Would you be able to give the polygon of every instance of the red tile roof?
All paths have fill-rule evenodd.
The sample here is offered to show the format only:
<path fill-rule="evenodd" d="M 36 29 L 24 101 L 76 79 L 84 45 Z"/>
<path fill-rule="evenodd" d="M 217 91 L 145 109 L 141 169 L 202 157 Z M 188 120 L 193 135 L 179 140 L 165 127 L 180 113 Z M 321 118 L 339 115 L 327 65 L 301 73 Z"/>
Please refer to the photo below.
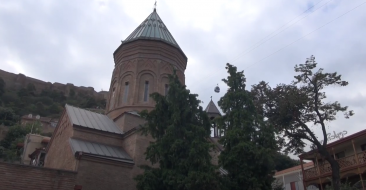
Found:
<path fill-rule="evenodd" d="M 292 172 L 296 171 L 301 170 L 301 165 L 300 165 L 290 168 L 280 171 L 276 172 L 275 175 L 276 176 L 281 175 Z M 313 162 L 310 162 L 303 164 L 304 169 L 309 168 L 314 166 Z"/>

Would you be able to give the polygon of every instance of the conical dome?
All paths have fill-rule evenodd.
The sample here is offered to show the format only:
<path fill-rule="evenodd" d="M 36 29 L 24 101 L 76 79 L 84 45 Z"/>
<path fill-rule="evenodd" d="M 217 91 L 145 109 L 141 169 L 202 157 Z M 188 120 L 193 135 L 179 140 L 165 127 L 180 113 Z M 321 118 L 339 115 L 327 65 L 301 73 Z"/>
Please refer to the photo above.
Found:
<path fill-rule="evenodd" d="M 156 8 L 136 29 L 122 42 L 125 43 L 140 39 L 148 39 L 162 41 L 169 44 L 174 46 L 180 49 L 179 45 L 177 43 L 159 16 L 156 11 Z"/>

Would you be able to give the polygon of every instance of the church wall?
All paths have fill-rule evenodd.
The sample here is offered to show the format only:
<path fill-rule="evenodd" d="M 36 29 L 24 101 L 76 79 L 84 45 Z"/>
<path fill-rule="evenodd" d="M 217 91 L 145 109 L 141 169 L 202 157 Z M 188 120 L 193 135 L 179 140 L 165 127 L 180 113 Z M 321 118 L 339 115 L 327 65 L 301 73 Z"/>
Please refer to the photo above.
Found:
<path fill-rule="evenodd" d="M 116 146 L 121 146 L 122 142 L 122 135 L 116 136 L 118 135 L 111 134 L 107 134 L 104 132 L 100 132 L 88 130 L 86 129 L 82 130 L 74 128 L 73 137 L 74 138 L 80 139 L 82 140 L 95 142 L 109 145 Z"/>
<path fill-rule="evenodd" d="M 132 166 L 126 166 L 111 164 L 104 162 L 103 163 L 87 160 L 83 160 L 83 157 L 79 162 L 78 168 L 78 172 L 76 180 L 76 184 L 81 185 L 82 189 L 91 190 L 131 190 L 136 189 L 134 181 L 131 177 L 130 172 L 131 174 Z"/>
<path fill-rule="evenodd" d="M 138 166 L 145 165 L 150 165 L 151 167 L 151 163 L 150 161 L 145 159 L 146 158 L 145 154 L 144 154 L 147 148 L 150 144 L 150 142 L 153 142 L 153 138 L 149 135 L 148 136 L 142 135 L 141 135 L 138 133 L 133 134 L 136 135 L 135 148 L 135 152 L 134 159 L 135 165 L 132 172 L 132 175 L 135 176 L 143 173 L 143 170 Z"/>
<path fill-rule="evenodd" d="M 183 85 L 185 81 L 184 72 L 186 68 L 187 59 L 183 53 L 177 48 L 162 42 L 147 40 L 138 40 L 124 44 L 118 48 L 114 54 L 115 68 L 113 72 L 110 89 L 110 95 L 107 102 L 107 114 L 110 118 L 115 119 L 126 111 L 132 111 L 152 110 L 155 104 L 148 95 L 147 102 L 144 98 L 145 86 L 147 80 L 149 84 L 149 95 L 155 91 L 165 95 L 165 84 L 167 81 L 167 74 L 173 74 L 173 68 L 177 69 L 177 74 Z M 125 85 L 127 81 L 129 85 L 128 90 L 128 96 L 127 100 L 124 99 L 125 95 Z M 113 90 L 115 95 L 113 97 Z M 164 79 L 164 85 L 162 83 Z"/>
<path fill-rule="evenodd" d="M 214 148 L 212 149 L 211 149 L 209 153 L 211 157 L 211 163 L 214 165 L 218 165 L 218 160 L 219 160 L 218 158 L 220 154 L 220 151 L 218 149 Z"/>
<path fill-rule="evenodd" d="M 150 40 L 139 40 L 121 45 L 114 54 L 114 60 L 116 65 L 129 60 L 137 58 L 144 58 L 148 57 L 162 60 L 163 61 L 175 64 L 179 69 L 179 70 L 183 71 L 186 69 L 187 59 L 183 53 L 175 47 L 167 44 L 163 42 Z"/>
<path fill-rule="evenodd" d="M 123 141 L 123 145 L 122 143 L 123 148 L 131 158 L 135 161 L 135 153 L 136 141 L 136 137 L 137 137 L 134 132 L 133 134 L 131 134 L 125 137 Z"/>
<path fill-rule="evenodd" d="M 69 139 L 73 134 L 73 129 L 67 114 L 65 110 L 51 138 L 51 142 L 49 144 L 47 148 L 47 153 L 45 161 L 45 167 L 67 170 L 75 171 L 77 163 L 77 161 L 74 156 L 71 147 L 69 143 Z"/>
<path fill-rule="evenodd" d="M 128 113 L 126 113 L 124 114 L 115 120 L 115 124 L 116 122 L 117 126 L 119 126 L 121 130 L 125 133 L 128 131 L 129 131 L 134 128 L 144 124 L 146 121 L 140 117 L 138 116 L 133 115 Z"/>

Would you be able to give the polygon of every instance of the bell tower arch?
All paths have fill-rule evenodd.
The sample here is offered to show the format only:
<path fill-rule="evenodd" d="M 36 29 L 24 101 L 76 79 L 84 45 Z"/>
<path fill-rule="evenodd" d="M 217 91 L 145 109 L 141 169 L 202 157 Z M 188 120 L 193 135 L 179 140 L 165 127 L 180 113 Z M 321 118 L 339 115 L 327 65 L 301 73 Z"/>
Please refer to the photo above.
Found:
<path fill-rule="evenodd" d="M 155 104 L 149 95 L 154 92 L 165 94 L 168 87 L 168 75 L 173 73 L 174 68 L 180 80 L 184 85 L 185 81 L 185 77 L 184 73 L 187 65 L 187 58 L 157 13 L 155 8 L 152 13 L 129 35 L 115 51 L 113 55 L 115 66 L 112 76 L 109 92 L 109 96 L 107 100 L 106 112 L 109 117 L 114 119 L 125 112 L 133 111 L 152 110 Z"/>

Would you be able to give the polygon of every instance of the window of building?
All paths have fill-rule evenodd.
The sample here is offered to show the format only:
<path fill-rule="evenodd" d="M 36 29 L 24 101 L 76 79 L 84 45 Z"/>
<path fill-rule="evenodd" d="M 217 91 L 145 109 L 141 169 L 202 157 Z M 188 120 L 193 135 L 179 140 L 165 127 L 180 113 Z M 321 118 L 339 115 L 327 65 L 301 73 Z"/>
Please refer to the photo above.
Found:
<path fill-rule="evenodd" d="M 110 109 L 113 109 L 114 105 L 115 93 L 115 86 L 112 91 L 112 95 L 110 103 Z"/>
<path fill-rule="evenodd" d="M 148 101 L 149 87 L 149 81 L 145 81 L 144 93 L 143 100 L 143 101 L 147 102 Z"/>
<path fill-rule="evenodd" d="M 291 182 L 290 185 L 291 190 L 299 190 L 299 184 L 296 180 L 295 182 Z"/>
<path fill-rule="evenodd" d="M 167 84 L 165 84 L 165 96 L 169 95 L 168 94 L 169 89 L 169 85 Z"/>
<path fill-rule="evenodd" d="M 343 150 L 342 152 L 336 153 L 335 156 L 337 159 L 344 158 L 345 157 L 345 153 Z"/>
<path fill-rule="evenodd" d="M 129 86 L 129 82 L 125 82 L 124 94 L 123 101 L 124 103 L 127 102 L 128 96 Z"/>

